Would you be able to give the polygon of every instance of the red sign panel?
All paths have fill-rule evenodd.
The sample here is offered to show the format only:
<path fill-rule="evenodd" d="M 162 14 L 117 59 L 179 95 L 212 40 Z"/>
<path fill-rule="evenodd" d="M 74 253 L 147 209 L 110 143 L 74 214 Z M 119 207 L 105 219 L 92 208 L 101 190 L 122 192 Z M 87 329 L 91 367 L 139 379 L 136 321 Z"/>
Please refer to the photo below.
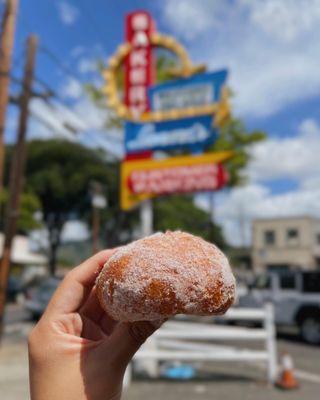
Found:
<path fill-rule="evenodd" d="M 137 194 L 147 194 L 158 195 L 178 193 L 188 193 L 202 191 L 211 191 L 220 189 L 227 183 L 228 177 L 226 172 L 221 164 L 209 164 L 190 165 L 146 170 L 137 170 L 132 172 L 128 180 L 128 185 L 132 193 Z"/>
<path fill-rule="evenodd" d="M 130 109 L 134 115 L 139 116 L 144 112 L 149 110 L 149 103 L 147 90 L 150 85 L 154 83 L 154 66 L 152 56 L 152 47 L 150 38 L 155 29 L 155 25 L 150 15 L 144 11 L 138 11 L 128 15 L 126 22 L 126 39 L 132 46 L 132 50 L 126 59 L 125 68 L 125 103 Z"/>

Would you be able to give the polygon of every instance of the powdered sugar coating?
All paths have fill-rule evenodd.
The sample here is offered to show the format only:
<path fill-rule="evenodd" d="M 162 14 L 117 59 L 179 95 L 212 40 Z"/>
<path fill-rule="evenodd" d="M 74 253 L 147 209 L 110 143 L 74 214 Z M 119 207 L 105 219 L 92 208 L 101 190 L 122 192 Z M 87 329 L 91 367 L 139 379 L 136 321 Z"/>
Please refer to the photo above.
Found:
<path fill-rule="evenodd" d="M 97 280 L 97 293 L 102 306 L 109 315 L 118 321 L 140 321 L 145 320 L 152 321 L 170 317 L 176 314 L 213 315 L 224 313 L 233 302 L 235 290 L 235 280 L 226 257 L 215 245 L 209 243 L 198 237 L 180 231 L 174 232 L 169 231 L 165 233 L 157 233 L 151 236 L 136 241 L 119 249 L 108 261 L 105 265 Z"/>

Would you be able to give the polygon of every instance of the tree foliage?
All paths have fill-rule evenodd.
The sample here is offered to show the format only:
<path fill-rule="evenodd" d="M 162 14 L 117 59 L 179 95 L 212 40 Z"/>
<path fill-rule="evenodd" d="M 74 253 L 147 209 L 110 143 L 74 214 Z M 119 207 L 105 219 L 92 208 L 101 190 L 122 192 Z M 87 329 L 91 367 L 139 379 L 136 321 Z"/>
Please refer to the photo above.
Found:
<path fill-rule="evenodd" d="M 100 183 L 108 200 L 108 207 L 101 212 L 101 243 L 103 247 L 111 247 L 128 242 L 134 239 L 140 226 L 139 210 L 135 209 L 129 212 L 122 212 L 119 207 L 120 167 L 119 163 L 107 161 L 104 152 L 93 150 L 76 143 L 59 140 L 50 140 L 46 141 L 36 140 L 28 143 L 27 149 L 28 157 L 26 168 L 26 193 L 31 193 L 39 202 L 36 208 L 42 210 L 43 216 L 43 222 L 49 233 L 49 256 L 51 272 L 54 273 L 57 262 L 57 252 L 61 243 L 61 233 L 64 223 L 71 218 L 78 218 L 87 222 L 90 227 L 92 214 L 90 192 L 91 184 L 94 180 Z M 155 200 L 154 215 L 154 222 L 155 230 L 182 229 L 202 236 L 223 246 L 224 242 L 219 228 L 210 222 L 210 217 L 206 212 L 197 208 L 189 196 L 173 196 L 171 197 L 163 197 Z"/>
<path fill-rule="evenodd" d="M 217 140 L 211 148 L 212 151 L 222 151 L 226 150 L 234 152 L 234 156 L 230 160 L 225 163 L 226 168 L 229 174 L 229 179 L 228 186 L 231 187 L 238 186 L 246 182 L 246 177 L 244 174 L 245 168 L 250 160 L 250 147 L 256 143 L 265 139 L 266 135 L 263 131 L 255 130 L 249 133 L 242 121 L 233 117 L 229 118 L 219 130 L 219 135 Z"/>
<path fill-rule="evenodd" d="M 173 230 L 177 229 L 186 231 L 202 237 L 207 240 L 216 244 L 222 249 L 226 249 L 227 245 L 223 237 L 222 232 L 220 227 L 214 224 L 207 212 L 195 206 L 192 196 L 180 195 L 173 196 L 159 198 L 154 200 L 154 213 L 155 211 L 154 224 L 156 230 L 164 231 L 168 229 Z"/>
<path fill-rule="evenodd" d="M 35 213 L 41 210 L 41 204 L 39 199 L 34 193 L 26 192 L 21 195 L 21 202 L 18 220 L 17 224 L 17 228 L 18 232 L 24 234 L 33 229 L 39 228 L 41 225 L 35 217 Z M 8 194 L 7 190 L 2 190 L 0 194 L 0 230 L 4 230 L 4 225 L 6 209 L 8 200 Z"/>

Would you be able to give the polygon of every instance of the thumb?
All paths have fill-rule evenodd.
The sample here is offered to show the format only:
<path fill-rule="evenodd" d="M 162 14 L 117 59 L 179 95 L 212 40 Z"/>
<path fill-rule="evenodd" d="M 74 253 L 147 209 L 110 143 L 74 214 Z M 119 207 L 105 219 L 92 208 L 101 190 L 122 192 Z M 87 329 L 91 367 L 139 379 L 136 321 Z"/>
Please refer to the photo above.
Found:
<path fill-rule="evenodd" d="M 139 321 L 141 322 L 125 323 L 119 323 L 115 328 L 111 336 L 108 340 L 109 351 L 111 351 L 117 365 L 125 368 L 135 354 L 141 346 L 147 339 L 150 336 L 162 325 L 163 321 Z"/>

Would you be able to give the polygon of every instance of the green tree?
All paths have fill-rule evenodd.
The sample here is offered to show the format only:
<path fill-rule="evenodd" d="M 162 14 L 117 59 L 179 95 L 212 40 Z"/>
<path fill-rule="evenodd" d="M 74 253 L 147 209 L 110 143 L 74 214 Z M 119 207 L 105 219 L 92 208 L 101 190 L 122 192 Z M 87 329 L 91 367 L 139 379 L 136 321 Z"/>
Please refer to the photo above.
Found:
<path fill-rule="evenodd" d="M 214 243 L 222 249 L 226 250 L 227 246 L 220 227 L 211 221 L 207 212 L 195 206 L 192 196 L 180 195 L 159 198 L 154 200 L 154 224 L 155 230 L 165 231 L 166 230 L 183 230 L 202 237 L 207 240 Z"/>
<path fill-rule="evenodd" d="M 37 211 L 41 211 L 41 204 L 39 199 L 34 193 L 28 192 L 24 192 L 21 197 L 21 203 L 18 221 L 17 226 L 18 232 L 25 234 L 32 230 L 40 227 L 41 225 L 34 216 Z M 5 215 L 8 198 L 8 194 L 7 190 L 2 190 L 0 194 L 0 230 L 3 231 L 4 227 Z"/>
<path fill-rule="evenodd" d="M 116 180 L 115 165 L 106 161 L 102 153 L 68 141 L 54 140 L 45 141 L 37 140 L 28 143 L 28 158 L 26 168 L 26 189 L 36 194 L 40 201 L 43 214 L 43 222 L 49 232 L 49 265 L 51 273 L 54 274 L 57 262 L 57 251 L 61 243 L 61 233 L 64 223 L 72 216 L 82 217 L 86 215 L 90 209 L 90 185 L 93 180 L 98 181 L 105 185 L 108 197 L 113 200 L 116 190 Z"/>
<path fill-rule="evenodd" d="M 233 151 L 234 155 L 230 160 L 225 163 L 226 168 L 229 174 L 229 179 L 228 186 L 233 187 L 241 185 L 247 181 L 247 179 L 244 173 L 246 167 L 251 158 L 250 153 L 250 148 L 258 142 L 265 140 L 266 134 L 260 130 L 256 130 L 249 132 L 246 128 L 243 122 L 239 119 L 232 117 L 225 122 L 219 130 L 219 135 L 217 140 L 211 148 L 212 151 L 225 151 L 223 150 Z"/>
<path fill-rule="evenodd" d="M 101 236 L 103 246 L 111 247 L 131 241 L 134 237 L 134 233 L 139 226 L 139 213 L 136 209 L 129 212 L 122 212 L 119 207 L 119 188 L 120 184 L 119 163 L 106 161 L 105 153 L 89 149 L 76 143 L 57 140 L 41 141 L 37 140 L 28 143 L 28 158 L 26 168 L 26 192 L 34 193 L 38 197 L 43 214 L 43 222 L 49 233 L 49 250 L 50 272 L 54 274 L 57 262 L 57 252 L 61 243 L 61 231 L 64 224 L 72 216 L 86 221 L 91 224 L 91 210 L 90 187 L 92 181 L 99 181 L 104 186 L 104 193 L 108 200 L 108 206 L 101 214 L 102 229 Z M 155 200 L 154 214 L 155 230 L 179 229 L 186 230 L 215 242 L 223 248 L 225 245 L 219 228 L 210 222 L 208 214 L 195 206 L 190 196 L 172 196 L 159 198 Z"/>

